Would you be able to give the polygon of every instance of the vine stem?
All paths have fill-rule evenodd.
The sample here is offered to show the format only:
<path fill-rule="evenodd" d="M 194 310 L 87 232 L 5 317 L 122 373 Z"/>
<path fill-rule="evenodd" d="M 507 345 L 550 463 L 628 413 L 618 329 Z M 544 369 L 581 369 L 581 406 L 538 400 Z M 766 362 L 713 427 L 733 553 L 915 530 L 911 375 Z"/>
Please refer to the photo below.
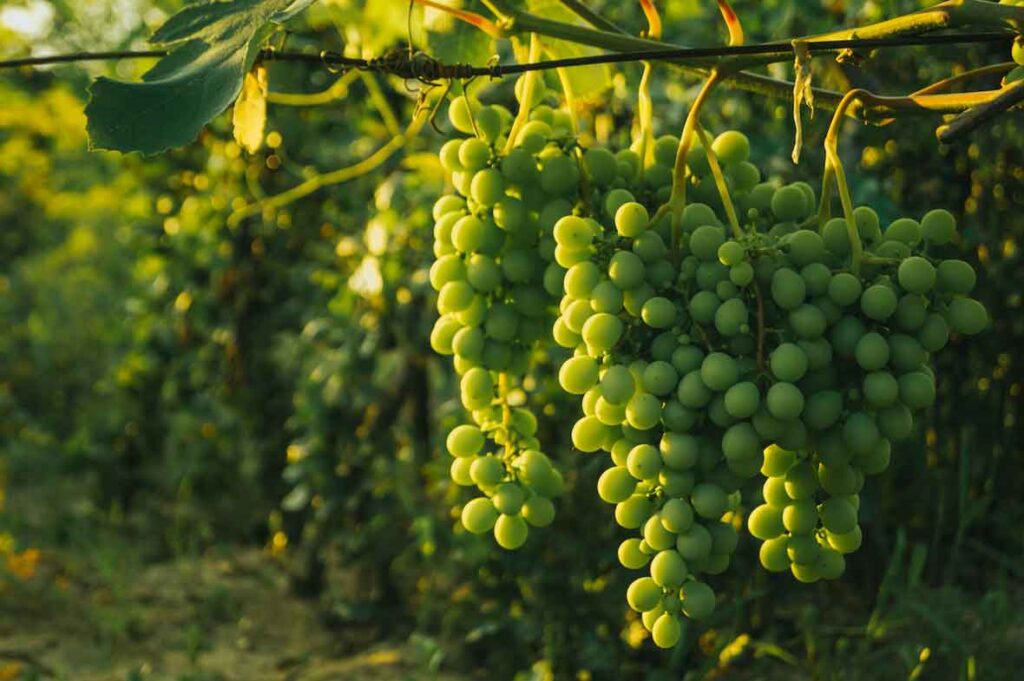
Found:
<path fill-rule="evenodd" d="M 715 153 L 712 148 L 710 137 L 698 121 L 696 128 L 696 132 L 706 153 L 708 162 L 725 211 L 727 215 L 734 238 L 739 239 L 744 235 L 740 226 L 735 208 L 719 162 Z"/>
<path fill-rule="evenodd" d="M 520 129 L 529 121 L 530 105 L 533 98 L 537 76 L 535 72 L 530 72 L 525 75 L 521 95 L 520 106 L 509 133 L 503 153 L 508 154 L 513 148 Z M 528 58 L 531 62 L 540 58 L 541 52 L 541 44 L 538 34 L 531 34 Z"/>
<path fill-rule="evenodd" d="M 326 173 L 317 175 L 285 191 L 254 202 L 236 210 L 229 215 L 227 222 L 229 226 L 235 226 L 245 219 L 266 210 L 281 208 L 324 187 L 352 180 L 375 170 L 418 135 L 424 124 L 429 120 L 430 112 L 425 106 L 415 116 L 402 134 L 394 136 L 374 153 L 355 164 Z"/>

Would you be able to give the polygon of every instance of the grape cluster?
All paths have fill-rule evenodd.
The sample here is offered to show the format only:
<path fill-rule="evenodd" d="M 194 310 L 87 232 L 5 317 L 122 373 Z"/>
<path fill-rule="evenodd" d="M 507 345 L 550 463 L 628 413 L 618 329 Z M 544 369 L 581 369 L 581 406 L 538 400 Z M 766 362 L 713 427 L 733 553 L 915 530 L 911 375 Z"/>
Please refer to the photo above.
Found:
<path fill-rule="evenodd" d="M 573 444 L 583 452 L 609 451 L 612 464 L 597 482 L 600 497 L 615 506 L 615 521 L 639 534 L 622 542 L 618 557 L 625 568 L 650 570 L 632 583 L 626 595 L 660 646 L 673 646 L 679 637 L 679 614 L 698 619 L 712 612 L 716 596 L 701 578 L 725 570 L 736 546 L 742 484 L 760 473 L 767 480 L 747 519 L 748 531 L 763 542 L 760 562 L 770 571 L 790 571 L 800 582 L 837 577 L 844 571 L 843 555 L 859 547 L 858 496 L 865 477 L 886 469 L 892 444 L 911 435 L 915 412 L 929 407 L 936 394 L 928 357 L 946 344 L 950 330 L 977 334 L 989 321 L 982 305 L 967 296 L 974 284 L 974 271 L 961 260 L 936 260 L 925 253 L 952 240 L 956 222 L 947 211 L 932 211 L 920 221 L 900 218 L 881 230 L 877 215 L 867 206 L 856 209 L 857 234 L 866 250 L 863 268 L 853 275 L 852 246 L 844 219 L 836 219 L 815 230 L 815 195 L 809 184 L 762 183 L 758 169 L 749 162 L 749 140 L 732 130 L 716 137 L 710 148 L 745 224 L 731 235 L 709 203 L 690 203 L 679 219 L 680 256 L 673 258 L 669 219 L 652 224 L 648 207 L 664 198 L 659 166 L 667 167 L 677 140 L 669 136 L 657 141 L 653 163 L 637 185 L 632 153 L 589 150 L 585 156 L 599 201 L 589 217 L 567 216 L 555 223 L 556 261 L 566 267 L 560 314 L 553 327 L 554 341 L 575 351 L 559 370 L 561 387 L 582 396 L 583 416 L 572 429 Z M 722 207 L 707 151 L 697 146 L 688 155 L 690 191 Z"/>
<path fill-rule="evenodd" d="M 713 612 L 717 598 L 707 579 L 727 569 L 744 525 L 762 543 L 759 560 L 768 571 L 789 572 L 802 583 L 837 578 L 845 569 L 844 555 L 860 547 L 859 495 L 866 477 L 886 470 L 895 444 L 913 434 L 916 415 L 933 403 L 936 391 L 930 356 L 945 347 L 952 333 L 976 334 L 990 322 L 982 304 L 970 297 L 976 275 L 968 262 L 940 256 L 956 234 L 955 218 L 944 209 L 882 225 L 870 206 L 820 224 L 817 198 L 809 183 L 764 181 L 742 133 L 730 130 L 686 152 L 686 192 L 693 202 L 677 213 L 654 211 L 671 199 L 679 139 L 667 134 L 642 156 L 633 149 L 578 148 L 567 113 L 536 103 L 508 146 L 510 114 L 499 106 L 475 107 L 459 98 L 448 112 L 454 128 L 472 137 L 446 142 L 440 156 L 459 194 L 440 198 L 435 209 L 435 263 L 430 275 L 441 313 L 430 342 L 441 354 L 452 354 L 462 381 L 462 400 L 476 423 L 458 426 L 448 438 L 453 480 L 485 493 L 464 507 L 461 521 L 473 533 L 494 529 L 499 545 L 514 549 L 526 539 L 527 524 L 546 525 L 554 514 L 548 500 L 563 484 L 535 439 L 536 419 L 522 405 L 521 385 L 537 343 L 549 340 L 573 353 L 559 366 L 558 384 L 581 399 L 583 415 L 572 428 L 572 444 L 582 452 L 608 451 L 611 460 L 596 484 L 600 499 L 614 505 L 615 522 L 633 534 L 620 543 L 618 559 L 626 569 L 648 571 L 629 585 L 626 598 L 660 647 L 671 647 L 680 639 L 682 616 L 701 620 Z"/>
<path fill-rule="evenodd" d="M 475 423 L 457 426 L 448 436 L 447 445 L 452 456 L 451 477 L 458 485 L 477 487 L 484 495 L 466 504 L 460 517 L 466 529 L 477 534 L 493 531 L 499 546 L 516 549 L 527 539 L 528 525 L 544 526 L 553 521 L 554 508 L 550 499 L 563 491 L 563 478 L 539 447 L 536 418 L 524 406 L 523 380 L 531 370 L 531 356 L 539 341 L 548 338 L 560 284 L 560 268 L 554 262 L 556 247 L 551 234 L 556 221 L 574 210 L 580 178 L 568 114 L 539 103 L 546 95 L 538 90 L 527 123 L 519 127 L 508 153 L 504 152 L 513 118 L 501 105 L 482 106 L 464 97 L 454 99 L 448 111 L 453 129 L 470 136 L 448 140 L 440 150 L 441 164 L 450 173 L 457 193 L 441 197 L 435 205 L 434 249 L 436 258 L 430 272 L 430 282 L 438 292 L 437 305 L 440 315 L 431 334 L 431 346 L 440 354 L 453 356 L 454 369 L 461 377 L 461 401 Z"/>

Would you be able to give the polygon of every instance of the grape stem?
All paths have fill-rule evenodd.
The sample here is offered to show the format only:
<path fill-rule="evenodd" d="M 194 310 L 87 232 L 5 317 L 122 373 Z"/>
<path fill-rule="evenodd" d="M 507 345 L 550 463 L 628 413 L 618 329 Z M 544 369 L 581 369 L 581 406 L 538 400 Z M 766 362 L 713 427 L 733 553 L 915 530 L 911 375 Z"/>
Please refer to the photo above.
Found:
<path fill-rule="evenodd" d="M 520 130 L 528 121 L 538 72 L 531 72 L 525 73 L 518 112 L 508 135 L 504 150 L 506 155 L 511 151 Z M 538 34 L 532 33 L 530 39 L 530 43 L 528 60 L 532 62 L 540 58 L 541 52 L 541 46 Z"/>
<path fill-rule="evenodd" d="M 733 202 L 716 154 L 712 149 L 710 137 L 698 121 L 696 131 L 706 152 L 709 165 L 731 227 L 733 237 L 737 239 L 743 238 L 744 234 L 740 226 Z"/>

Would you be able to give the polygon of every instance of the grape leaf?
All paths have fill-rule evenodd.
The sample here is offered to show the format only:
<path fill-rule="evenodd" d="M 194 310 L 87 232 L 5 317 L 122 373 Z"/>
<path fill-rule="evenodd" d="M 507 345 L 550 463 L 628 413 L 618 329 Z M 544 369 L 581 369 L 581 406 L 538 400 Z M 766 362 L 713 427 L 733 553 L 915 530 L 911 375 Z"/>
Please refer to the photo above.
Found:
<path fill-rule="evenodd" d="M 272 24 L 284 21 L 311 4 L 315 0 L 211 0 L 190 5 L 172 17 L 154 33 L 149 42 L 170 47 L 172 51 L 144 75 L 141 82 L 126 82 L 100 77 L 90 87 L 91 97 L 86 109 L 91 148 L 150 154 L 191 143 L 208 122 L 227 108 L 239 94 L 245 74 L 251 69 L 261 46 L 272 30 Z"/>
<path fill-rule="evenodd" d="M 565 70 L 576 97 L 586 97 L 598 94 L 611 86 L 611 69 L 606 65 L 590 65 Z M 582 25 L 577 16 L 557 0 L 529 0 L 528 7 L 530 12 L 546 18 L 573 24 Z M 543 38 L 542 43 L 549 57 L 558 59 L 581 57 L 600 53 L 599 49 L 562 40 Z"/>

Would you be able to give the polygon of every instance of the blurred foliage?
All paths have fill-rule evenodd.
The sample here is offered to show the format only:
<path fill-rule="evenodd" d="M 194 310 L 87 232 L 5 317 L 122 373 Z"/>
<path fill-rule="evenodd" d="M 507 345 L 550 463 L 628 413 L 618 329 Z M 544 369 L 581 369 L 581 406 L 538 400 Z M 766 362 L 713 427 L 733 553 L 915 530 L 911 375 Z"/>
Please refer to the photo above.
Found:
<path fill-rule="evenodd" d="M 994 329 L 940 357 L 940 397 L 929 424 L 864 497 L 865 542 L 839 584 L 807 586 L 761 572 L 750 541 L 716 586 L 724 598 L 715 619 L 668 654 L 643 643 L 643 629 L 623 604 L 624 576 L 614 557 L 619 533 L 593 490 L 601 462 L 571 452 L 567 431 L 575 409 L 541 379 L 533 397 L 545 414 L 541 439 L 568 475 L 569 490 L 553 527 L 535 533 L 523 550 L 509 554 L 463 532 L 449 510 L 462 496 L 448 480 L 442 437 L 458 412 L 450 368 L 428 350 L 434 308 L 426 276 L 431 259 L 431 206 L 444 180 L 433 154 L 444 138 L 430 130 L 375 172 L 232 228 L 224 221 L 230 210 L 371 154 L 413 115 L 416 85 L 365 74 L 321 107 L 271 106 L 264 150 L 249 156 L 232 141 L 227 113 L 188 148 L 148 159 L 87 151 L 82 110 L 89 76 L 102 72 L 131 78 L 145 65 L 123 63 L 2 74 L 0 88 L 0 454 L 7 494 L 0 518 L 11 574 L 34 569 L 33 546 L 56 551 L 110 527 L 135 539 L 140 559 L 154 560 L 235 542 L 264 544 L 289 572 L 298 592 L 319 597 L 330 622 L 371 624 L 382 637 L 413 637 L 431 663 L 486 671 L 489 678 L 668 679 L 692 669 L 696 678 L 830 678 L 1011 678 L 1024 661 L 1020 615 L 1024 517 L 1021 430 L 1024 197 L 1024 121 L 1008 115 L 959 146 L 938 148 L 932 118 L 904 119 L 881 129 L 847 124 L 841 144 L 858 202 L 873 204 L 884 219 L 943 206 L 962 216 L 958 250 L 984 272 L 978 288 L 995 321 Z M 0 57 L 40 49 L 114 48 L 136 43 L 182 2 L 52 2 L 50 20 L 44 42 L 0 26 Z M 407 38 L 395 0 L 322 0 L 271 40 L 298 49 L 374 54 Z M 803 162 L 791 165 L 792 123 L 790 104 L 721 90 L 704 120 L 709 128 L 738 127 L 752 137 L 754 158 L 787 178 L 817 180 L 826 115 L 808 118 Z M 816 61 L 816 85 L 897 93 L 1006 56 L 986 46 L 883 51 L 860 68 Z M 770 40 L 872 20 L 922 6 L 908 0 L 828 2 L 768 0 L 737 5 L 749 36 Z M 583 130 L 604 140 L 628 135 L 640 70 L 632 64 L 615 73 L 609 90 L 590 89 L 581 103 Z M 665 7 L 665 39 L 699 46 L 723 39 L 712 3 L 681 0 Z M 417 12 L 414 38 L 438 52 L 487 59 L 488 44 L 437 12 Z M 696 83 L 659 67 L 653 93 L 660 132 L 679 128 Z M 327 88 L 339 75 L 305 65 L 273 64 L 271 91 L 313 93 Z M 592 5 L 634 32 L 645 24 L 639 7 L 607 0 Z M 511 82 L 474 82 L 487 101 L 511 102 Z M 771 676 L 751 671 L 771 661 Z"/>

